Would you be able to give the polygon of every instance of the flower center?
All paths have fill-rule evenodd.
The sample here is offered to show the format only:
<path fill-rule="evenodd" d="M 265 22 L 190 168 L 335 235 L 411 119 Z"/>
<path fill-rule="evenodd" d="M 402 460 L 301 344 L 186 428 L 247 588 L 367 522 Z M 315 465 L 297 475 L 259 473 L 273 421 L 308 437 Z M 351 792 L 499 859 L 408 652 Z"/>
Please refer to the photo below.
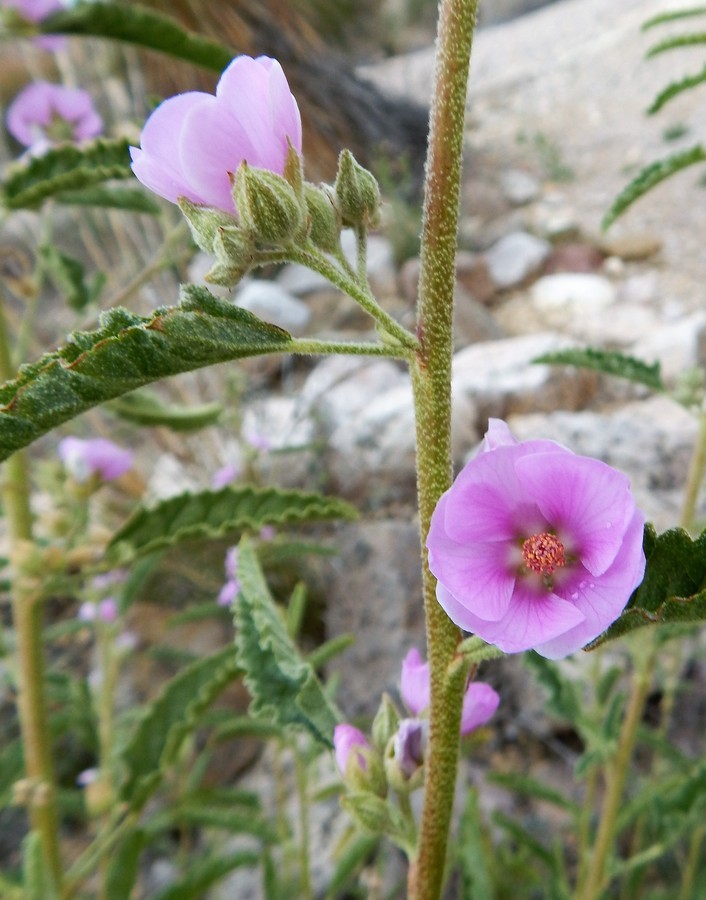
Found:
<path fill-rule="evenodd" d="M 556 535 L 547 532 L 531 535 L 524 542 L 522 548 L 523 560 L 528 569 L 538 574 L 545 576 L 552 576 L 557 569 L 566 565 L 565 547 Z"/>

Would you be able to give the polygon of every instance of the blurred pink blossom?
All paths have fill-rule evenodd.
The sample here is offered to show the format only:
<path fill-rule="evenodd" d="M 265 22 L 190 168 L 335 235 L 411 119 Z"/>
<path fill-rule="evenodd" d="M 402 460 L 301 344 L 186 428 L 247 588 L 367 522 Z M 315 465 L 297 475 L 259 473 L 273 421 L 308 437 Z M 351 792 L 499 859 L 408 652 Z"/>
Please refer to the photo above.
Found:
<path fill-rule="evenodd" d="M 16 10 L 21 17 L 32 23 L 37 23 L 55 13 L 64 10 L 67 4 L 61 0 L 0 0 L 0 6 Z M 33 42 L 45 50 L 52 51 L 60 49 L 65 43 L 65 38 L 59 35 L 47 35 L 34 38 Z"/>
<path fill-rule="evenodd" d="M 211 486 L 213 490 L 219 490 L 235 480 L 240 474 L 240 469 L 234 464 L 230 463 L 225 465 L 217 470 L 213 475 L 211 481 Z"/>
<path fill-rule="evenodd" d="M 103 124 L 101 117 L 96 111 L 90 94 L 82 89 L 70 88 L 44 81 L 37 81 L 28 85 L 19 92 L 8 108 L 6 122 L 8 130 L 15 139 L 36 154 L 57 143 L 64 141 L 81 141 L 95 137 L 102 132 Z"/>
<path fill-rule="evenodd" d="M 148 119 L 141 134 L 141 148 L 131 147 L 132 167 L 137 178 L 152 191 L 173 203 L 183 196 L 193 202 L 233 212 L 235 208 L 231 193 L 231 178 L 242 162 L 282 175 L 290 141 L 297 151 L 301 152 L 301 124 L 299 110 L 280 65 L 276 60 L 263 56 L 252 58 L 244 55 L 236 57 L 224 71 L 218 83 L 215 96 L 201 92 L 182 93 L 162 102 Z"/>
<path fill-rule="evenodd" d="M 517 441 L 502 420 L 492 419 L 479 453 L 468 463 L 439 502 L 433 514 L 427 542 L 430 569 L 437 579 L 437 598 L 454 623 L 508 653 L 532 649 L 551 660 L 565 657 L 598 636 L 619 616 L 631 594 L 643 579 L 645 560 L 642 545 L 644 517 L 636 507 L 627 477 L 601 461 L 577 455 L 551 440 Z"/>
<path fill-rule="evenodd" d="M 400 692 L 407 709 L 415 716 L 420 716 L 428 709 L 430 701 L 430 675 L 429 664 L 423 661 L 417 648 L 411 648 L 403 660 L 400 684 Z M 461 732 L 463 736 L 486 724 L 496 711 L 500 701 L 498 693 L 487 683 L 473 681 L 468 684 L 464 697 L 461 722 Z"/>
<path fill-rule="evenodd" d="M 85 483 L 93 476 L 98 476 L 104 481 L 113 480 L 121 476 L 133 466 L 133 452 L 120 447 L 109 440 L 100 438 L 92 439 L 82 439 L 74 437 L 68 437 L 61 440 L 58 446 L 58 454 L 70 475 L 79 483 Z"/>
<path fill-rule="evenodd" d="M 344 723 L 335 726 L 333 739 L 336 763 L 341 773 L 345 775 L 351 753 L 355 753 L 355 758 L 359 767 L 364 771 L 367 769 L 367 762 L 364 754 L 358 752 L 356 748 L 370 749 L 370 744 L 367 738 L 360 730 L 349 724 Z"/>
<path fill-rule="evenodd" d="M 427 739 L 427 731 L 428 723 L 416 718 L 408 718 L 400 721 L 393 739 L 393 749 L 394 757 L 405 777 L 410 778 L 423 763 Z"/>

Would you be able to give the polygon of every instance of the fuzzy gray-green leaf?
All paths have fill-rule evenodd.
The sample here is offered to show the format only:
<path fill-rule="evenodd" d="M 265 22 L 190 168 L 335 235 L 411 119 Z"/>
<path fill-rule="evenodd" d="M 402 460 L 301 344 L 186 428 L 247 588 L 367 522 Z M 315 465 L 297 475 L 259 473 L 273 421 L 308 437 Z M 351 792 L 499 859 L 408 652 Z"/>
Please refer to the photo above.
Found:
<path fill-rule="evenodd" d="M 250 541 L 244 538 L 239 545 L 237 573 L 240 591 L 233 608 L 236 631 L 237 660 L 245 673 L 245 682 L 252 696 L 251 714 L 284 726 L 291 725 L 306 729 L 321 743 L 332 748 L 333 729 L 339 720 L 339 714 L 325 694 L 312 666 L 303 659 L 287 633 L 286 625 L 271 596 Z"/>
<path fill-rule="evenodd" d="M 183 287 L 179 306 L 159 308 L 149 317 L 141 317 L 119 307 L 101 315 L 101 328 L 92 332 L 74 332 L 65 346 L 20 369 L 15 380 L 0 386 L 0 461 L 52 429 L 89 409 L 165 377 L 223 362 L 266 353 L 286 351 L 293 339 L 286 331 L 260 320 L 245 310 L 216 298 L 205 288 L 189 285 Z"/>
<path fill-rule="evenodd" d="M 64 144 L 51 149 L 41 156 L 17 163 L 10 167 L 7 175 L 0 187 L 0 203 L 9 209 L 36 208 L 45 200 L 68 191 L 79 191 L 108 180 L 132 178 L 128 141 L 124 139 L 98 139 L 80 147 L 73 144 Z"/>
<path fill-rule="evenodd" d="M 706 148 L 699 144 L 687 150 L 679 152 L 659 161 L 653 162 L 642 170 L 623 190 L 614 201 L 602 221 L 602 229 L 606 229 L 635 202 L 657 185 L 674 174 L 694 164 L 706 161 Z"/>
<path fill-rule="evenodd" d="M 247 530 L 256 531 L 266 525 L 281 525 L 304 522 L 355 518 L 357 512 L 351 505 L 337 498 L 329 498 L 313 492 L 247 485 L 243 487 L 227 486 L 219 490 L 184 494 L 166 500 L 151 508 L 140 507 L 112 538 L 109 545 L 121 558 L 126 555 L 142 555 L 185 539 L 216 538 L 237 531 Z"/>
<path fill-rule="evenodd" d="M 663 392 L 665 388 L 661 379 L 659 362 L 648 364 L 634 357 L 627 356 L 616 351 L 608 351 L 597 348 L 588 347 L 584 348 L 572 348 L 548 353 L 534 359 L 532 363 L 555 365 L 568 365 L 595 370 L 645 385 L 655 391 Z"/>

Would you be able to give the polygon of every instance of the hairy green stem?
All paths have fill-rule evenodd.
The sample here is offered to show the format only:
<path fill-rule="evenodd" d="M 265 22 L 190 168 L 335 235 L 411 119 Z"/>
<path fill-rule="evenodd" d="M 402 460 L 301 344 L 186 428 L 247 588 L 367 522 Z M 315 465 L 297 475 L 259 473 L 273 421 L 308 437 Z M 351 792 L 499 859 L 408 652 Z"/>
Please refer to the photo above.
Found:
<path fill-rule="evenodd" d="M 18 709 L 24 752 L 25 772 L 28 782 L 27 803 L 31 827 L 39 833 L 49 876 L 58 889 L 63 878 L 59 843 L 55 780 L 47 714 L 42 637 L 41 587 L 37 576 L 27 572 L 25 560 L 32 547 L 32 518 L 30 506 L 30 484 L 26 454 L 17 452 L 7 460 L 4 466 L 1 490 L 10 543 L 10 553 L 13 571 L 12 598 L 13 621 L 16 634 L 16 661 L 18 676 Z M 0 379 L 7 380 L 13 377 L 14 369 L 3 303 L 4 298 L 0 297 Z"/>
<path fill-rule="evenodd" d="M 606 788 L 601 809 L 599 823 L 593 850 L 584 883 L 576 893 L 576 900 L 599 900 L 603 895 L 606 865 L 613 847 L 615 826 L 623 797 L 623 793 L 646 701 L 651 687 L 657 649 L 653 640 L 644 657 L 640 650 L 633 655 L 637 662 L 637 668 L 633 676 L 632 690 L 618 741 L 616 753 L 607 766 L 606 779 Z"/>
<path fill-rule="evenodd" d="M 410 900 L 436 900 L 441 894 L 459 754 L 461 707 L 467 672 L 466 666 L 451 667 L 461 635 L 436 600 L 436 584 L 428 566 L 426 542 L 431 516 L 441 494 L 449 488 L 452 477 L 451 434 L 451 367 L 453 347 L 453 300 L 466 94 L 471 50 L 478 0 L 440 0 L 435 81 L 432 102 L 422 232 L 417 334 L 421 346 L 411 366 L 417 431 L 418 498 L 422 549 L 423 588 L 431 688 L 429 745 L 425 762 L 426 781 L 418 854 L 409 871 L 408 890 Z"/>
<path fill-rule="evenodd" d="M 358 342 L 352 341 L 346 342 L 309 339 L 296 339 L 284 346 L 282 352 L 309 355 L 329 355 L 336 354 L 374 356 L 402 359 L 409 359 L 412 351 L 397 344 Z"/>

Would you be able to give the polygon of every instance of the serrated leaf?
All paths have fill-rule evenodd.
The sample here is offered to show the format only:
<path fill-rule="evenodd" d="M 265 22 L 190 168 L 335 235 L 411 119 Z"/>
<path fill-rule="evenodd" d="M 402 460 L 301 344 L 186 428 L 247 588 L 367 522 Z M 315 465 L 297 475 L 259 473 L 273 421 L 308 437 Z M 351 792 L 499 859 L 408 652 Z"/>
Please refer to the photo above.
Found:
<path fill-rule="evenodd" d="M 677 20 L 691 17 L 706 14 L 706 6 L 694 7 L 658 14 L 645 21 L 642 26 L 642 30 L 645 31 L 655 26 Z"/>
<path fill-rule="evenodd" d="M 120 798 L 138 810 L 158 784 L 163 771 L 173 760 L 184 738 L 193 727 L 196 720 L 222 690 L 240 674 L 232 647 L 228 647 L 204 659 L 198 659 L 174 677 L 163 689 L 157 698 L 147 706 L 128 741 L 118 754 L 123 771 L 123 779 L 120 789 Z"/>
<path fill-rule="evenodd" d="M 535 364 L 568 365 L 595 370 L 645 385 L 656 391 L 665 391 L 661 378 L 659 362 L 648 364 L 634 357 L 624 355 L 616 351 L 607 351 L 597 348 L 587 347 L 585 348 L 573 348 L 544 354 L 532 360 Z"/>
<path fill-rule="evenodd" d="M 95 275 L 91 282 L 87 283 L 83 264 L 78 260 L 60 251 L 53 245 L 44 245 L 39 248 L 44 270 L 55 285 L 64 295 L 67 303 L 71 309 L 79 311 L 97 300 L 106 280 L 104 273 L 100 272 Z"/>
<path fill-rule="evenodd" d="M 8 169 L 8 174 L 0 188 L 0 204 L 12 210 L 37 208 L 42 201 L 67 191 L 81 190 L 112 179 L 134 178 L 130 167 L 129 142 L 125 139 L 110 140 L 100 138 L 84 145 L 64 144 L 50 149 L 41 156 L 18 162 Z"/>
<path fill-rule="evenodd" d="M 152 215 L 158 215 L 162 208 L 151 195 L 141 188 L 116 187 L 103 185 L 94 185 L 86 188 L 60 192 L 54 196 L 55 201 L 63 205 L 82 206 L 92 206 L 115 209 Z"/>
<path fill-rule="evenodd" d="M 592 650 L 609 640 L 621 637 L 636 629 L 649 625 L 676 623 L 696 623 L 706 621 L 706 530 L 694 541 L 684 529 L 672 529 L 658 536 L 650 524 L 645 527 L 644 548 L 646 559 L 645 576 L 642 583 L 633 593 L 621 616 L 601 635 L 589 644 L 585 649 Z"/>
<path fill-rule="evenodd" d="M 141 317 L 119 307 L 102 314 L 99 329 L 92 332 L 74 332 L 65 346 L 20 369 L 17 378 L 0 386 L 0 461 L 50 430 L 91 408 L 165 377 L 218 363 L 266 353 L 286 351 L 293 338 L 284 330 L 264 322 L 245 310 L 216 298 L 207 289 L 193 285 L 182 286 L 180 306 L 159 308 L 150 317 Z"/>
<path fill-rule="evenodd" d="M 172 18 L 137 4 L 130 4 L 102 2 L 84 2 L 76 4 L 73 8 L 46 18 L 38 25 L 42 33 L 49 34 L 64 34 L 117 40 L 160 51 L 167 54 L 219 72 L 227 66 L 236 54 L 228 47 L 185 30 Z"/>
<path fill-rule="evenodd" d="M 653 57 L 669 50 L 690 46 L 696 46 L 706 43 L 706 33 L 702 32 L 695 32 L 687 34 L 672 36 L 661 41 L 649 48 L 645 55 L 648 60 Z"/>
<path fill-rule="evenodd" d="M 231 872 L 237 868 L 258 866 L 260 862 L 260 855 L 252 851 L 238 851 L 230 854 L 220 854 L 204 859 L 189 863 L 188 872 L 175 883 L 164 889 L 153 894 L 153 900 L 192 900 L 196 897 L 203 896 L 205 891 Z"/>
<path fill-rule="evenodd" d="M 224 409 L 220 403 L 215 402 L 188 407 L 164 403 L 158 395 L 148 390 L 139 390 L 111 402 L 108 409 L 119 417 L 140 425 L 166 427 L 174 431 L 187 431 L 199 429 L 216 423 Z"/>
<path fill-rule="evenodd" d="M 184 539 L 215 538 L 237 531 L 247 530 L 256 531 L 266 525 L 276 525 L 355 518 L 357 513 L 351 505 L 337 498 L 328 498 L 314 492 L 247 485 L 243 487 L 227 486 L 219 490 L 184 494 L 166 500 L 151 508 L 139 507 L 111 539 L 107 547 L 122 558 L 126 555 L 141 555 L 173 544 Z"/>
<path fill-rule="evenodd" d="M 235 639 L 237 659 L 245 674 L 245 682 L 252 696 L 251 714 L 283 726 L 291 725 L 303 728 L 328 748 L 332 747 L 333 729 L 340 719 L 338 712 L 325 694 L 312 666 L 303 659 L 287 633 L 285 624 L 268 589 L 251 542 L 244 537 L 239 544 L 237 572 L 240 592 L 233 606 L 236 635 Z"/>
<path fill-rule="evenodd" d="M 687 76 L 677 81 L 671 83 L 659 93 L 647 110 L 647 114 L 652 115 L 656 113 L 660 110 L 671 100 L 685 91 L 696 87 L 706 82 L 706 65 L 702 71 L 693 75 Z"/>
<path fill-rule="evenodd" d="M 635 202 L 664 180 L 689 166 L 706 160 L 706 149 L 700 144 L 687 150 L 681 151 L 662 160 L 654 162 L 643 169 L 623 190 L 614 201 L 603 219 L 601 228 L 605 230 Z"/>

